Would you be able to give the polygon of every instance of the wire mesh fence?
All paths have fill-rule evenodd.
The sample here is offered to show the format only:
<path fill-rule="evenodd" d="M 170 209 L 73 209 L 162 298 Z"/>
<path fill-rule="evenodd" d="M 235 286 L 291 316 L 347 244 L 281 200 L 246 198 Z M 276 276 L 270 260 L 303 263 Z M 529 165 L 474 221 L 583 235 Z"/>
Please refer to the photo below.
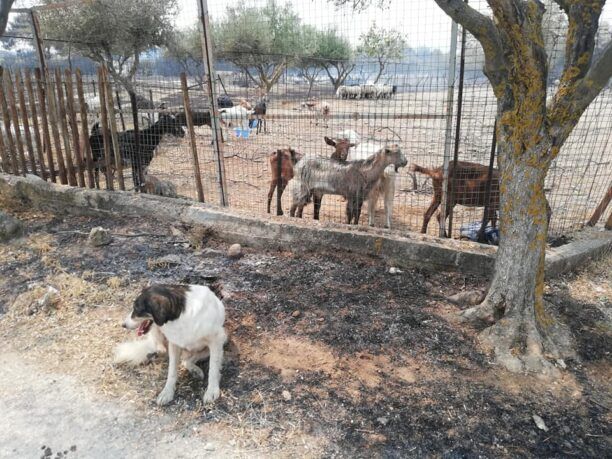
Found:
<path fill-rule="evenodd" d="M 441 196 L 440 173 L 446 158 L 452 164 L 455 151 L 459 160 L 451 186 L 456 205 L 452 212 L 452 237 L 459 237 L 461 228 L 482 220 L 484 200 L 494 208 L 499 190 L 495 173 L 489 174 L 497 100 L 482 72 L 483 50 L 469 34 L 451 34 L 451 22 L 432 3 L 391 1 L 386 9 L 372 8 L 356 13 L 348 7 L 333 8 L 328 1 L 290 2 L 289 7 L 305 30 L 315 30 L 337 46 L 351 49 L 342 55 L 308 53 L 304 41 L 263 51 L 251 42 L 260 36 L 245 34 L 237 46 L 230 49 L 221 34 L 237 33 L 234 25 L 248 15 L 248 26 L 272 33 L 268 0 L 245 0 L 238 2 L 210 0 L 208 5 L 215 38 L 214 84 L 220 102 L 223 143 L 215 144 L 207 79 L 201 76 L 206 65 L 182 63 L 165 50 L 140 55 L 140 67 L 128 85 L 110 71 L 103 88 L 110 103 L 101 102 L 98 65 L 77 52 L 53 49 L 53 36 L 44 36 L 48 82 L 42 73 L 42 89 L 53 88 L 53 101 L 34 93 L 34 106 L 19 112 L 19 93 L 13 82 L 17 70 L 41 65 L 34 46 L 2 59 L 4 68 L 13 70 L 4 82 L 7 104 L 3 110 L 4 171 L 11 171 L 16 159 L 20 174 L 26 170 L 62 181 L 60 170 L 65 168 L 66 181 L 80 186 L 79 167 L 72 166 L 76 177 L 71 182 L 69 158 L 81 165 L 84 185 L 89 186 L 86 151 L 92 152 L 92 169 L 99 186 L 145 191 L 145 175 L 158 186 L 149 184 L 149 191 L 201 200 L 258 215 L 268 214 L 270 184 L 278 174 L 270 157 L 279 150 L 291 148 L 304 157 L 330 157 L 339 148 L 328 145 L 346 138 L 352 143 L 347 160 L 366 159 L 385 145 L 397 144 L 413 167 L 387 168 L 375 208 L 364 204 L 360 224 L 388 225 L 399 231 L 421 231 L 426 213 Z M 608 86 L 590 106 L 551 167 L 545 189 L 553 212 L 549 232 L 552 237 L 568 235 L 583 226 L 612 186 L 612 91 Z M 547 47 L 550 62 L 549 95 L 554 94 L 564 49 L 565 24 L 559 20 L 554 2 L 546 2 L 551 14 L 545 20 Z M 377 58 L 375 50 L 366 56 L 365 43 L 373 23 L 380 31 L 398 30 L 404 41 L 399 54 Z M 320 220 L 345 223 L 347 202 L 344 196 L 325 194 L 321 201 Z M 18 148 L 9 92 L 14 94 L 18 112 L 18 125 L 32 132 L 32 147 L 23 138 L 24 166 Z M 286 214 L 290 208 L 296 180 L 290 180 L 280 203 Z M 60 89 L 67 98 L 67 84 L 73 85 L 74 121 L 67 103 L 62 113 Z M 75 72 L 56 74 L 55 68 L 80 68 L 83 97 L 79 98 Z M 115 136 L 120 155 L 107 161 L 104 143 L 111 145 Z M 185 97 L 180 77 L 182 70 L 188 73 L 185 81 L 191 110 L 185 110 Z M 139 154 L 141 142 L 155 144 L 150 156 Z M 313 219 L 314 205 L 308 203 L 303 211 L 305 219 Z M 431 221 L 426 232 L 438 235 L 438 225 Z M 487 3 L 480 0 L 469 3 L 485 12 Z M 190 111 L 194 126 L 192 136 L 185 116 Z M 458 42 L 456 55 L 451 56 L 452 40 Z M 34 138 L 35 129 L 40 135 L 40 151 Z M 276 213 L 276 197 L 272 198 L 271 213 Z M 603 211 L 602 220 L 609 218 L 610 209 Z M 57 120 L 43 118 L 43 110 Z M 44 30 L 45 12 L 39 15 Z M 32 35 L 20 35 L 26 43 Z M 133 136 L 137 120 L 139 136 Z M 24 84 L 26 103 L 30 94 Z"/>

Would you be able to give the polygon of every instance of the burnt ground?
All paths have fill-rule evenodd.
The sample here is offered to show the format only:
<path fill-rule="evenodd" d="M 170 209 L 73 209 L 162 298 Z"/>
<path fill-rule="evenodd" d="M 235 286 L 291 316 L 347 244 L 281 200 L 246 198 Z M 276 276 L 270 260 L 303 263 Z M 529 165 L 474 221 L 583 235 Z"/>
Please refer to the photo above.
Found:
<path fill-rule="evenodd" d="M 169 228 L 150 219 L 60 217 L 11 209 L 13 214 L 25 221 L 29 231 L 25 238 L 0 246 L 0 339 L 19 357 L 79 381 L 91 393 L 119 406 L 129 403 L 147 416 L 165 416 L 164 432 L 169 428 L 185 441 L 214 430 L 217 440 L 232 446 L 234 456 L 379 457 L 603 457 L 610 453 L 611 321 L 610 257 L 578 274 L 553 281 L 547 288 L 547 297 L 575 335 L 578 355 L 555 380 L 510 374 L 494 366 L 478 344 L 477 331 L 449 320 L 458 308 L 444 299 L 446 295 L 485 285 L 485 280 L 459 274 L 412 269 L 393 276 L 380 260 L 342 253 L 304 254 L 247 250 L 239 261 L 226 258 L 227 245 L 208 234 L 180 226 Z M 149 282 L 207 282 L 215 277 L 224 292 L 230 337 L 222 377 L 222 396 L 212 408 L 201 405 L 202 385 L 181 369 L 175 402 L 159 410 L 153 402 L 165 379 L 166 363 L 162 356 L 137 369 L 113 366 L 112 349 L 119 342 L 134 338 L 118 326 L 140 289 Z M 104 226 L 117 235 L 109 246 L 93 248 L 86 245 L 86 234 L 94 226 Z M 49 285 L 60 289 L 61 301 L 46 310 L 36 310 L 30 307 Z M 540 415 L 549 430 L 539 430 L 531 416 Z M 33 433 L 33 448 L 41 448 Z M 137 457 L 136 450 L 124 454 Z"/>

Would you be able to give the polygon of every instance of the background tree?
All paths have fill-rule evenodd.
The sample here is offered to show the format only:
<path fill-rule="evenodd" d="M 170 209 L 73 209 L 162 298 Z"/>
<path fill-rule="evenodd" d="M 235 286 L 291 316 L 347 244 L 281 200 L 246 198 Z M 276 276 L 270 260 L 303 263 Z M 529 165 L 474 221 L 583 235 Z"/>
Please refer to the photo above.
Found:
<path fill-rule="evenodd" d="M 335 29 L 329 29 L 320 33 L 318 50 L 316 56 L 320 61 L 336 91 L 344 82 L 355 67 L 353 60 L 353 50 L 349 41 L 345 38 L 339 35 Z"/>
<path fill-rule="evenodd" d="M 7 26 L 10 9 L 11 9 L 14 2 L 14 0 L 0 0 L 0 35 L 4 35 Z"/>
<path fill-rule="evenodd" d="M 214 38 L 216 49 L 216 57 L 228 60 L 238 67 L 259 87 L 267 93 L 278 81 L 287 66 L 295 62 L 295 55 L 300 43 L 300 19 L 289 4 L 281 6 L 274 0 L 270 0 L 263 8 L 240 6 L 227 8 L 225 17 L 221 22 L 214 24 Z"/>
<path fill-rule="evenodd" d="M 46 37 L 69 41 L 74 50 L 100 64 L 106 65 L 113 79 L 122 85 L 130 93 L 135 93 L 134 78 L 140 63 L 140 54 L 152 48 L 164 45 L 173 26 L 172 21 L 176 8 L 176 0 L 95 0 L 79 5 L 72 5 L 68 7 L 48 10 L 41 14 L 41 27 Z M 52 3 L 56 0 L 45 0 L 45 3 Z"/>
<path fill-rule="evenodd" d="M 303 25 L 301 29 L 300 40 L 299 54 L 296 65 L 299 70 L 301 75 L 305 78 L 309 86 L 306 98 L 310 97 L 314 83 L 323 70 L 322 62 L 318 55 L 319 48 L 320 44 L 321 34 L 317 29 L 309 25 Z"/>
<path fill-rule="evenodd" d="M 434 0 L 442 10 L 468 30 L 481 43 L 485 57 L 484 73 L 491 83 L 497 100 L 497 109 L 500 182 L 500 241 L 493 280 L 482 303 L 462 312 L 462 319 L 490 324 L 481 333 L 481 340 L 493 350 L 498 362 L 512 371 L 530 370 L 540 372 L 553 371 L 553 366 L 544 355 L 559 357 L 569 342 L 562 343 L 559 324 L 544 307 L 544 265 L 548 224 L 544 182 L 551 164 L 588 106 L 608 83 L 612 73 L 612 42 L 606 43 L 597 59 L 593 59 L 600 15 L 605 1 L 554 0 L 567 16 L 568 26 L 565 37 L 564 65 L 557 92 L 547 101 L 548 60 L 543 31 L 544 6 L 539 0 L 487 0 L 493 17 L 481 13 L 460 0 Z"/>
<path fill-rule="evenodd" d="M 175 59 L 179 64 L 184 72 L 194 78 L 199 85 L 203 86 L 204 69 L 201 40 L 198 26 L 197 24 L 185 30 L 176 30 L 171 33 L 167 41 L 165 52 L 166 56 Z"/>
<path fill-rule="evenodd" d="M 376 23 L 373 23 L 368 32 L 361 35 L 360 40 L 359 52 L 364 55 L 370 58 L 376 59 L 379 67 L 379 71 L 373 83 L 376 84 L 384 72 L 386 65 L 391 61 L 401 59 L 406 48 L 406 41 L 400 32 L 393 30 L 387 30 L 377 27 Z"/>

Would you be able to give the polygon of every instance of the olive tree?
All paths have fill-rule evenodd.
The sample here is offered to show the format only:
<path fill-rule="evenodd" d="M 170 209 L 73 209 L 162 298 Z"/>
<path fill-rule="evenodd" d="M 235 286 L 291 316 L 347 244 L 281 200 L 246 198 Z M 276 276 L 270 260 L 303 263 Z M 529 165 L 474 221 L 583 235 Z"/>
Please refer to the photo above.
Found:
<path fill-rule="evenodd" d="M 378 73 L 373 84 L 377 83 L 384 72 L 386 65 L 391 61 L 401 59 L 404 53 L 406 46 L 406 41 L 400 32 L 393 30 L 388 30 L 377 27 L 376 23 L 373 23 L 367 33 L 361 35 L 360 40 L 359 52 L 364 55 L 377 61 L 379 68 Z"/>
<path fill-rule="evenodd" d="M 355 65 L 353 61 L 353 49 L 349 41 L 343 37 L 334 29 L 329 29 L 320 33 L 318 50 L 316 56 L 320 61 L 328 76 L 335 90 L 344 83 L 346 79 L 354 69 Z"/>
<path fill-rule="evenodd" d="M 321 32 L 309 25 L 303 25 L 300 34 L 300 45 L 299 54 L 296 62 L 296 66 L 300 71 L 300 73 L 309 84 L 307 97 L 310 97 L 315 80 L 320 75 L 323 70 L 322 60 L 318 57 L 318 53 L 321 37 Z"/>
<path fill-rule="evenodd" d="M 299 48 L 300 38 L 300 19 L 289 4 L 281 6 L 274 0 L 269 0 L 264 7 L 252 7 L 242 4 L 235 7 L 228 7 L 224 18 L 213 26 L 216 57 L 230 61 L 244 72 L 258 87 L 267 92 L 276 84 L 288 65 L 294 63 L 296 52 Z"/>
<path fill-rule="evenodd" d="M 139 67 L 141 54 L 151 48 L 164 45 L 167 37 L 172 28 L 172 21 L 176 8 L 176 0 L 94 0 L 80 4 L 74 4 L 63 8 L 51 9 L 41 14 L 41 26 L 46 37 L 69 41 L 73 49 L 96 62 L 107 67 L 113 79 L 120 84 L 130 93 L 135 93 L 134 78 Z M 52 3 L 56 0 L 45 0 L 45 3 Z"/>
<path fill-rule="evenodd" d="M 174 31 L 169 37 L 166 44 L 165 54 L 169 57 L 175 58 L 184 72 L 194 78 L 199 86 L 203 85 L 204 68 L 201 41 L 198 25 L 197 24 L 187 29 Z"/>
<path fill-rule="evenodd" d="M 499 363 L 512 371 L 554 372 L 545 355 L 559 356 L 564 349 L 559 324 L 546 308 L 544 298 L 545 252 L 548 226 L 547 203 L 544 193 L 544 181 L 552 161 L 560 155 L 561 149 L 586 109 L 608 83 L 612 73 L 612 41 L 607 42 L 595 59 L 594 53 L 599 21 L 605 0 L 554 0 L 567 17 L 568 25 L 565 35 L 565 54 L 560 83 L 556 93 L 547 100 L 546 87 L 549 68 L 543 29 L 544 5 L 539 0 L 487 0 L 491 14 L 483 14 L 461 0 L 434 0 L 443 11 L 469 31 L 481 44 L 485 54 L 484 71 L 492 86 L 497 102 L 500 184 L 500 240 L 494 276 L 484 301 L 460 313 L 464 320 L 489 324 L 481 333 L 481 341 L 492 348 Z"/>
<path fill-rule="evenodd" d="M 5 31 L 7 27 L 8 19 L 10 10 L 15 0 L 0 0 L 0 35 L 4 35 Z"/>

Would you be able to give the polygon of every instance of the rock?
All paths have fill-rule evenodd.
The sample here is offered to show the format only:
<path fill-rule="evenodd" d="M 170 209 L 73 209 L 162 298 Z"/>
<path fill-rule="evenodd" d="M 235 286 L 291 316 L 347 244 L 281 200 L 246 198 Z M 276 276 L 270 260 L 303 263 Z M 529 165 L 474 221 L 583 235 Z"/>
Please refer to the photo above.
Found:
<path fill-rule="evenodd" d="M 390 267 L 388 273 L 394 275 L 402 274 L 404 272 L 398 268 L 394 267 Z"/>
<path fill-rule="evenodd" d="M 566 369 L 567 367 L 567 366 L 563 359 L 557 359 L 556 361 L 557 365 L 563 369 Z"/>
<path fill-rule="evenodd" d="M 178 255 L 173 254 L 169 254 L 162 257 L 156 259 L 157 262 L 161 264 L 174 265 L 178 265 L 182 264 L 182 260 L 181 259 Z"/>
<path fill-rule="evenodd" d="M 388 424 L 389 420 L 385 417 L 379 417 L 378 419 L 377 417 L 377 422 L 382 425 L 385 426 Z"/>
<path fill-rule="evenodd" d="M 2 211 L 0 211 L 0 242 L 4 242 L 17 237 L 21 236 L 23 233 L 23 224 L 18 220 Z"/>
<path fill-rule="evenodd" d="M 540 416 L 534 414 L 532 417 L 536 425 L 540 430 L 547 431 L 549 430 L 545 424 L 543 420 Z"/>
<path fill-rule="evenodd" d="M 216 447 L 211 443 L 206 443 L 203 448 L 204 450 L 209 451 L 215 451 L 216 449 Z"/>
<path fill-rule="evenodd" d="M 282 396 L 285 401 L 290 401 L 292 398 L 291 393 L 289 391 L 285 390 L 282 391 Z"/>
<path fill-rule="evenodd" d="M 110 244 L 112 241 L 112 236 L 108 230 L 101 227 L 96 227 L 91 230 L 88 238 L 88 242 L 91 246 L 96 247 L 104 246 Z"/>
<path fill-rule="evenodd" d="M 50 447 L 47 447 L 44 451 L 44 456 L 46 457 L 50 457 L 52 455 L 52 451 Z"/>
<path fill-rule="evenodd" d="M 300 317 L 301 313 L 299 310 L 295 310 L 292 314 L 292 317 L 296 318 Z"/>
<path fill-rule="evenodd" d="M 59 302 L 60 296 L 60 291 L 50 285 L 43 297 L 38 300 L 35 308 L 31 306 L 28 310 L 28 314 L 30 315 L 30 309 L 32 309 L 33 313 L 39 310 L 47 311 L 51 308 L 55 308 Z"/>
<path fill-rule="evenodd" d="M 484 299 L 486 295 L 485 292 L 477 290 L 470 290 L 472 291 L 461 292 L 454 295 L 448 297 L 447 299 L 452 302 L 459 305 L 468 305 L 472 306 L 481 303 Z"/>
<path fill-rule="evenodd" d="M 240 257 L 242 254 L 242 248 L 240 244 L 234 244 L 229 247 L 229 248 L 227 253 L 228 257 L 233 258 L 235 259 Z"/>

